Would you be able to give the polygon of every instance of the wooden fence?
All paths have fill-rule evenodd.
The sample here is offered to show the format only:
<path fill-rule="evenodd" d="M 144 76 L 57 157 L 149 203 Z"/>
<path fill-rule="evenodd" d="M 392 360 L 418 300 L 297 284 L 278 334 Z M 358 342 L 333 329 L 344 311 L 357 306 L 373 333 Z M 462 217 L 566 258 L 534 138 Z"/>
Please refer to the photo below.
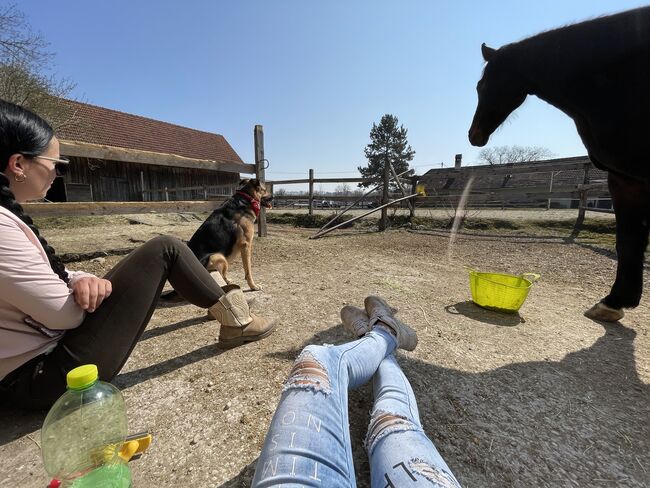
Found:
<path fill-rule="evenodd" d="M 309 184 L 309 189 L 307 195 L 285 195 L 279 196 L 274 193 L 274 198 L 278 200 L 301 202 L 306 200 L 305 206 L 308 210 L 309 215 L 312 215 L 314 208 L 323 207 L 318 201 L 335 202 L 353 202 L 361 197 L 353 193 L 348 195 L 327 195 L 321 194 L 317 195 L 314 190 L 314 184 L 319 183 L 365 183 L 378 185 L 382 183 L 382 179 L 354 178 L 314 178 L 314 169 L 310 169 L 308 179 L 272 180 L 267 181 L 267 187 L 272 189 L 277 185 L 302 184 Z M 381 195 L 369 196 L 360 199 L 360 207 L 367 207 L 370 205 L 378 205 L 381 200 Z M 409 178 L 400 178 L 401 181 L 407 183 L 409 187 L 414 186 L 413 181 L 413 177 Z"/>
<path fill-rule="evenodd" d="M 215 209 L 233 193 L 236 187 L 228 185 L 219 185 L 217 186 L 206 186 L 166 188 L 141 191 L 143 200 L 146 200 L 146 195 L 155 192 L 162 192 L 165 196 L 165 201 L 111 202 L 76 202 L 54 203 L 28 203 L 23 206 L 28 214 L 35 217 L 51 217 L 66 216 L 128 214 L 141 213 L 209 212 Z M 263 129 L 261 125 L 255 125 L 254 130 L 255 155 L 256 160 L 254 165 L 245 165 L 245 167 L 254 169 L 255 177 L 265 183 L 265 168 L 267 162 L 264 158 L 263 137 Z M 184 200 L 170 201 L 170 195 L 188 191 L 196 191 L 202 194 L 203 200 Z M 266 220 L 265 209 L 262 207 L 258 220 L 259 236 L 266 236 Z"/>
<path fill-rule="evenodd" d="M 606 172 L 596 169 L 586 157 L 555 160 L 544 162 L 520 163 L 495 166 L 479 166 L 433 170 L 420 177 L 420 182 L 425 184 L 429 196 L 418 200 L 421 204 L 435 206 L 456 205 L 471 178 L 475 183 L 470 187 L 468 205 L 472 207 L 543 207 L 550 208 L 553 200 L 576 200 L 580 215 L 589 210 L 611 213 L 611 201 L 607 189 Z M 590 198 L 596 198 L 606 201 L 609 208 L 596 208 Z"/>
<path fill-rule="evenodd" d="M 427 196 L 417 198 L 418 207 L 435 207 L 456 206 L 470 178 L 474 177 L 474 185 L 470 188 L 468 205 L 472 207 L 543 207 L 550 208 L 552 200 L 563 199 L 578 200 L 578 210 L 612 213 L 611 208 L 596 208 L 588 205 L 590 193 L 601 199 L 608 200 L 607 184 L 604 172 L 598 171 L 600 177 L 595 179 L 589 178 L 596 168 L 585 158 L 568 158 L 549 162 L 520 163 L 495 166 L 474 166 L 433 170 L 423 175 L 401 180 L 414 188 L 416 183 L 424 184 Z M 316 195 L 313 188 L 315 183 L 379 183 L 379 180 L 356 178 L 314 178 L 314 170 L 310 169 L 308 179 L 274 180 L 267 182 L 270 186 L 294 184 L 309 184 L 309 192 L 305 195 L 275 195 L 276 200 L 299 202 L 312 214 L 314 208 L 319 206 L 318 201 L 347 202 L 357 199 L 357 195 Z M 364 202 L 378 204 L 381 195 L 367 196 Z M 571 178 L 559 177 L 571 173 Z M 490 185 L 496 181 L 501 185 Z M 449 181 L 454 181 L 454 186 L 450 185 Z"/>
<path fill-rule="evenodd" d="M 142 191 L 142 201 L 151 201 L 155 199 L 145 197 L 148 195 L 156 195 L 161 194 L 164 201 L 177 200 L 180 199 L 174 197 L 180 193 L 184 195 L 180 200 L 205 200 L 223 199 L 232 195 L 237 187 L 237 184 L 223 185 L 176 187 L 173 188 L 167 187 L 156 189 L 148 189 Z M 187 193 L 198 196 L 198 198 L 186 198 L 185 195 Z"/>
<path fill-rule="evenodd" d="M 472 177 L 479 182 L 470 189 L 468 207 L 524 207 L 539 206 L 539 201 L 548 209 L 552 200 L 559 198 L 570 198 L 578 201 L 578 215 L 575 228 L 581 227 L 586 211 L 613 213 L 612 208 L 600 208 L 590 205 L 590 196 L 595 194 L 601 198 L 607 198 L 606 173 L 595 169 L 590 161 L 584 157 L 525 164 L 521 163 L 495 166 L 479 166 L 433 170 L 421 176 L 399 177 L 400 182 L 410 186 L 411 194 L 415 193 L 415 185 L 424 183 L 427 195 L 414 198 L 404 198 L 406 191 L 401 195 L 392 195 L 393 200 L 399 196 L 407 203 L 416 201 L 418 207 L 448 207 L 457 205 L 467 182 Z M 147 191 L 161 191 L 165 196 L 165 201 L 144 202 L 94 202 L 25 204 L 27 213 L 36 216 L 91 215 L 160 212 L 204 212 L 213 210 L 232 194 L 234 188 L 221 186 L 208 186 L 168 188 Z M 378 190 L 374 197 L 367 196 L 358 200 L 367 208 L 387 203 L 380 191 L 386 184 L 387 179 L 343 178 L 315 178 L 313 169 L 309 169 L 308 178 L 301 179 L 265 181 L 271 193 L 276 185 L 308 184 L 309 190 L 306 195 L 285 195 L 275 198 L 289 201 L 304 202 L 310 215 L 319 205 L 317 199 L 334 202 L 349 202 L 359 199 L 358 195 L 315 195 L 314 185 L 320 183 L 374 183 Z M 255 126 L 256 176 L 264 182 L 264 171 L 266 164 L 264 157 L 262 126 Z M 173 200 L 169 195 L 188 191 L 196 192 L 202 200 L 194 201 Z M 259 221 L 259 235 L 266 235 L 266 223 L 265 210 L 261 210 Z M 569 183 L 566 175 L 571 172 L 573 182 Z M 411 215 L 414 215 L 415 206 L 411 206 Z M 492 182 L 502 182 L 498 186 Z"/>

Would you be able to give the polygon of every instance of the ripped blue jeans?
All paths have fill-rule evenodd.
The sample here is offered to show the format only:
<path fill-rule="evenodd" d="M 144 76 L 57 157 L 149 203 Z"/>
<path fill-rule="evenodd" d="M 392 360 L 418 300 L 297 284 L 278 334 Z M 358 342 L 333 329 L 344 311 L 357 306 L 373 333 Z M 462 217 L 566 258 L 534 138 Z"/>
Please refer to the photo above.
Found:
<path fill-rule="evenodd" d="M 375 400 L 366 442 L 366 448 L 370 459 L 372 487 L 460 487 L 449 468 L 422 429 L 412 388 L 392 354 L 397 345 L 393 336 L 380 328 L 376 328 L 358 340 L 338 346 L 308 345 L 296 360 L 284 387 L 280 402 L 273 418 L 258 460 L 252 487 L 332 487 L 343 488 L 356 486 L 350 438 L 348 412 L 348 390 L 360 387 L 372 378 Z"/>

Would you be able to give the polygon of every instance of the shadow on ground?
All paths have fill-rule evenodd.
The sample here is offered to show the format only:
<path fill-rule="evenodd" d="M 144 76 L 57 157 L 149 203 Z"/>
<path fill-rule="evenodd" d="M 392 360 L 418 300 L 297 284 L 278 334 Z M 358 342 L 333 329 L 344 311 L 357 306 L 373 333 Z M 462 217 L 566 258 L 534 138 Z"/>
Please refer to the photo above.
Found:
<path fill-rule="evenodd" d="M 211 344 L 150 366 L 118 375 L 112 382 L 120 389 L 125 389 L 142 382 L 151 380 L 175 370 L 196 362 L 220 355 L 224 351 L 219 349 L 217 344 Z M 12 409 L 8 406 L 2 406 L 0 410 L 0 446 L 40 429 L 45 418 L 47 411 L 29 411 Z M 212 320 L 204 316 L 185 320 L 165 326 L 147 330 L 143 334 L 140 340 L 144 341 L 164 334 Z"/>
<path fill-rule="evenodd" d="M 414 388 L 424 428 L 464 486 L 646 486 L 650 480 L 647 454 L 650 450 L 650 388 L 638 379 L 634 354 L 635 331 L 620 324 L 601 324 L 604 333 L 592 345 L 568 354 L 560 361 L 534 361 L 511 364 L 484 372 L 467 372 L 428 363 L 419 359 L 398 354 L 400 363 Z M 358 487 L 369 487 L 369 467 L 362 445 L 372 404 L 372 391 L 368 385 L 350 394 L 350 425 Z M 115 382 L 120 388 L 125 388 L 195 362 L 221 354 L 214 344 L 148 367 L 118 376 Z M 0 413 L 0 446 L 39 428 L 45 414 L 5 410 Z M 314 343 L 339 343 L 348 341 L 341 326 L 334 326 L 313 336 L 300 347 L 272 353 L 268 355 L 291 363 L 304 346 Z M 497 323 L 467 302 L 461 302 L 451 307 L 459 313 L 493 325 L 516 325 Z M 220 486 L 229 488 L 249 486 L 255 467 L 255 461 L 243 468 L 238 475 Z M 190 325 L 200 319 L 192 319 L 167 326 L 163 330 L 171 331 Z"/>
<path fill-rule="evenodd" d="M 217 488 L 249 488 L 251 484 L 255 471 L 256 461 L 251 463 L 242 469 L 238 475 L 224 483 Z"/>
<path fill-rule="evenodd" d="M 471 301 L 465 301 L 444 307 L 446 312 L 455 315 L 462 315 L 476 321 L 492 325 L 512 327 L 525 322 L 523 318 L 519 313 L 509 314 L 488 310 L 480 307 Z"/>
<path fill-rule="evenodd" d="M 536 361 L 512 364 L 481 373 L 465 372 L 439 366 L 399 354 L 399 360 L 415 391 L 424 428 L 464 486 L 646 486 L 650 480 L 647 454 L 650 448 L 650 388 L 639 380 L 634 357 L 635 331 L 622 325 L 601 323 L 604 334 L 590 346 L 568 354 L 560 361 Z M 350 394 L 350 424 L 358 486 L 369 486 L 369 467 L 362 445 L 372 404 L 372 390 L 367 386 Z M 472 318 L 494 325 L 513 326 L 517 316 L 512 316 L 512 323 L 484 315 L 482 310 L 467 301 L 450 307 Z M 304 344 L 346 342 L 339 326 L 320 332 Z M 270 354 L 274 357 L 292 361 L 302 348 Z"/>

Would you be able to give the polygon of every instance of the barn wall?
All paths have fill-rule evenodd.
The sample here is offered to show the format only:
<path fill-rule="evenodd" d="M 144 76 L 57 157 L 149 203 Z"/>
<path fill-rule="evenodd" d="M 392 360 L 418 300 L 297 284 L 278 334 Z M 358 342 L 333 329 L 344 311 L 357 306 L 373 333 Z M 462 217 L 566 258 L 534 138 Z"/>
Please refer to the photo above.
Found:
<path fill-rule="evenodd" d="M 590 164 L 588 158 L 570 158 L 564 160 L 491 166 L 469 166 L 458 168 L 446 168 L 430 170 L 419 178 L 419 183 L 424 185 L 427 196 L 447 196 L 440 203 L 457 202 L 467 184 L 469 179 L 473 178 L 470 197 L 470 204 L 487 205 L 509 205 L 533 206 L 545 204 L 550 196 L 543 191 L 550 188 L 551 174 L 553 174 L 553 195 L 549 198 L 558 200 L 557 205 L 577 206 L 577 196 L 574 192 L 562 193 L 558 189 L 576 186 L 584 182 L 584 164 Z M 606 186 L 590 190 L 588 195 L 590 199 L 603 199 L 603 205 L 607 207 L 611 205 L 609 193 Z M 589 174 L 590 182 L 606 181 L 607 173 L 590 165 Z M 589 206 L 603 206 L 598 202 L 590 202 Z M 524 189 L 531 189 L 531 193 L 525 193 Z M 508 193 L 509 188 L 513 190 L 512 194 Z M 558 202 L 565 199 L 568 202 Z"/>
<path fill-rule="evenodd" d="M 144 190 L 168 189 L 172 190 L 176 188 L 200 186 L 219 186 L 221 191 L 232 192 L 239 180 L 239 174 L 191 168 L 160 166 L 136 163 L 129 163 L 72 157 L 69 171 L 65 178 L 65 182 L 69 187 L 67 194 L 67 201 L 88 201 L 91 194 L 93 201 L 142 201 L 142 175 L 144 179 Z M 168 191 L 168 200 L 198 200 L 204 198 L 204 191 L 185 190 L 176 192 Z M 145 197 L 146 201 L 156 201 L 165 200 L 165 194 L 161 192 L 147 192 Z M 218 189 L 213 188 L 212 194 Z"/>

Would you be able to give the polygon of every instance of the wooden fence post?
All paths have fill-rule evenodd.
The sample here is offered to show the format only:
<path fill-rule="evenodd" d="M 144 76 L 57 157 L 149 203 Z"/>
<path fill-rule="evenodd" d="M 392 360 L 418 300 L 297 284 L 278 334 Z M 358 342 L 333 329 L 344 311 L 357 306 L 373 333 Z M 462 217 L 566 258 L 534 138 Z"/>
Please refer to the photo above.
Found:
<path fill-rule="evenodd" d="M 584 220 L 587 204 L 587 189 L 581 189 L 579 193 L 580 196 L 579 201 L 579 212 L 571 236 L 572 239 L 576 237 L 580 231 Z M 584 164 L 584 171 L 583 184 L 586 185 L 589 183 L 589 171 L 591 164 L 590 162 Z"/>
<path fill-rule="evenodd" d="M 551 204 L 551 199 L 553 187 L 554 172 L 552 170 L 551 172 L 549 188 L 549 195 L 547 201 L 547 210 L 550 210 Z"/>
<path fill-rule="evenodd" d="M 255 125 L 254 130 L 254 143 L 255 165 L 256 177 L 264 186 L 265 180 L 265 167 L 266 161 L 264 157 L 264 144 L 263 127 L 260 125 Z M 263 237 L 267 237 L 266 209 L 263 206 L 258 217 L 258 236 Z"/>
<path fill-rule="evenodd" d="M 416 194 L 417 192 L 417 187 L 418 177 L 414 175 L 411 179 L 411 194 Z M 411 204 L 409 208 L 410 212 L 410 220 L 412 221 L 415 216 L 415 196 L 410 202 L 411 202 Z"/>
<path fill-rule="evenodd" d="M 309 209 L 308 211 L 310 216 L 313 215 L 313 206 L 314 194 L 313 190 L 314 184 L 314 170 L 310 168 L 309 173 Z"/>
<path fill-rule="evenodd" d="M 396 184 L 400 190 L 403 196 L 407 196 L 407 193 L 399 179 L 399 176 L 395 170 L 392 164 L 392 163 L 389 162 L 389 167 L 394 179 Z M 411 215 L 413 213 L 414 209 L 413 203 L 410 201 L 406 201 L 406 203 L 409 209 Z"/>
<path fill-rule="evenodd" d="M 381 204 L 384 205 L 388 203 L 389 197 L 390 170 L 390 165 L 389 161 L 385 161 L 384 167 L 383 178 L 383 188 L 382 199 Z M 379 224 L 379 230 L 382 231 L 386 230 L 388 226 L 387 207 L 383 207 L 381 212 L 381 216 Z"/>

